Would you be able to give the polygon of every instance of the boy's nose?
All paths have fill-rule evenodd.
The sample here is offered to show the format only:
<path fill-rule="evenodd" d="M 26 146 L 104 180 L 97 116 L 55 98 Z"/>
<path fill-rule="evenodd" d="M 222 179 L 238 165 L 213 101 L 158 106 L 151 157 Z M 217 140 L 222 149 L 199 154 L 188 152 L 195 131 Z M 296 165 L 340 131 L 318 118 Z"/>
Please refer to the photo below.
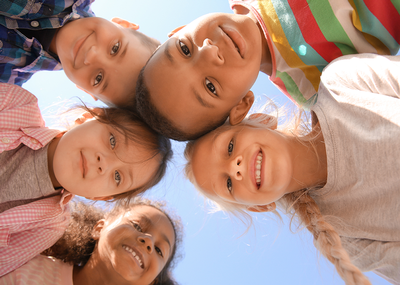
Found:
<path fill-rule="evenodd" d="M 206 38 L 203 42 L 203 45 L 200 50 L 200 60 L 198 60 L 202 63 L 210 63 L 210 62 L 217 65 L 220 65 L 224 63 L 224 59 L 217 45 L 213 44 L 213 43 L 210 39 Z"/>
<path fill-rule="evenodd" d="M 89 48 L 85 55 L 84 62 L 85 65 L 90 65 L 100 61 L 103 58 L 99 55 L 99 51 L 98 47 L 94 46 L 93 46 Z"/>
<path fill-rule="evenodd" d="M 229 163 L 229 173 L 232 178 L 233 179 L 238 180 L 242 180 L 243 178 L 244 165 L 243 165 L 242 161 L 243 159 L 241 155 L 234 157 Z"/>

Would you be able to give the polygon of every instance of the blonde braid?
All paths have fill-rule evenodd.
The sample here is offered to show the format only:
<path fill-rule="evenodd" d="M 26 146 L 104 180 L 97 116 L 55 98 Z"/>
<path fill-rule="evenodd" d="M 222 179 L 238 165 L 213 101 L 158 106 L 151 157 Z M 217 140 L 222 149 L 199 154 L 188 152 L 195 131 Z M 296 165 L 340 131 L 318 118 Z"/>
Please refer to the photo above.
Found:
<path fill-rule="evenodd" d="M 327 259 L 335 265 L 337 271 L 347 285 L 371 285 L 371 284 L 367 277 L 352 263 L 348 254 L 342 246 L 340 237 L 331 224 L 325 221 L 318 206 L 312 197 L 309 195 L 307 190 L 301 190 L 284 196 L 284 198 L 289 205 L 293 205 L 294 213 L 313 235 L 316 242 L 316 246 Z"/>

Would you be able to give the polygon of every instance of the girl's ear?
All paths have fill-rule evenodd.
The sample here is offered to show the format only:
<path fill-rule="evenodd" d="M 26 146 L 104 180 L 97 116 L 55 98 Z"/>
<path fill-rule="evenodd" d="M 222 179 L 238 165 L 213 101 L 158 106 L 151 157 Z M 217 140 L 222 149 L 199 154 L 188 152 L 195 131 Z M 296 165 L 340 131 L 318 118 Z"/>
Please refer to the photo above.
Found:
<path fill-rule="evenodd" d="M 111 19 L 112 22 L 117 24 L 125 28 L 134 29 L 132 30 L 137 30 L 139 29 L 139 25 L 136 24 L 117 17 Z"/>
<path fill-rule="evenodd" d="M 178 27 L 173 30 L 169 33 L 168 32 L 168 37 L 171 37 L 172 36 L 179 31 L 185 27 L 187 25 L 183 25 L 183 26 Z"/>
<path fill-rule="evenodd" d="M 268 128 L 275 129 L 277 128 L 278 120 L 273 116 L 261 113 L 254 113 L 250 115 L 248 119 L 251 120 L 258 120 L 259 123 L 266 124 L 270 123 L 272 120 L 274 124 L 273 124 Z"/>
<path fill-rule="evenodd" d="M 236 125 L 240 123 L 246 116 L 252 105 L 254 101 L 254 95 L 252 91 L 248 91 L 247 93 L 240 101 L 235 107 L 233 107 L 229 114 L 229 121 L 231 125 Z"/>
<path fill-rule="evenodd" d="M 91 234 L 93 239 L 95 240 L 99 240 L 100 236 L 100 234 L 105 225 L 105 221 L 104 219 L 100 219 L 95 225 L 92 230 L 92 234 Z"/>
<path fill-rule="evenodd" d="M 247 208 L 248 211 L 255 212 L 270 212 L 275 210 L 276 209 L 276 205 L 273 201 L 272 203 L 265 205 L 259 205 L 248 207 Z"/>

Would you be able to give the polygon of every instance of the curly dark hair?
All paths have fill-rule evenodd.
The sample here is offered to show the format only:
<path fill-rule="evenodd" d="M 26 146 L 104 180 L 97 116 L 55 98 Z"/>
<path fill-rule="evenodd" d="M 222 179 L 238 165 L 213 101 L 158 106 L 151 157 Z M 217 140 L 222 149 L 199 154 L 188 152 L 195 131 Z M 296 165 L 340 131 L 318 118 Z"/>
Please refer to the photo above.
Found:
<path fill-rule="evenodd" d="M 167 164 L 172 157 L 173 153 L 170 140 L 152 130 L 141 118 L 137 112 L 131 109 L 122 107 L 90 108 L 84 105 L 79 107 L 88 112 L 101 123 L 109 125 L 121 134 L 125 136 L 126 141 L 132 141 L 144 147 L 152 153 L 148 158 L 148 161 L 158 155 L 160 155 L 159 167 L 153 176 L 148 182 L 141 186 L 124 193 L 121 193 L 113 196 L 113 200 L 127 199 L 143 192 L 157 184 L 162 179 L 166 172 Z"/>
<path fill-rule="evenodd" d="M 142 68 L 139 74 L 136 86 L 136 109 L 144 121 L 154 130 L 160 134 L 169 138 L 179 141 L 183 141 L 194 140 L 211 131 L 222 125 L 226 120 L 229 114 L 228 112 L 225 116 L 219 120 L 217 120 L 206 126 L 202 129 L 197 131 L 198 132 L 191 133 L 181 130 L 172 123 L 166 116 L 162 115 L 152 103 L 151 101 L 149 89 L 147 87 L 144 81 L 144 73 L 146 66 Z"/>
<path fill-rule="evenodd" d="M 72 211 L 70 224 L 62 237 L 51 247 L 41 254 L 54 257 L 72 265 L 83 267 L 89 260 L 95 248 L 97 241 L 93 239 L 91 234 L 94 227 L 100 219 L 113 220 L 120 215 L 138 205 L 145 205 L 153 207 L 164 213 L 170 221 L 173 227 L 175 236 L 175 243 L 170 257 L 162 270 L 156 278 L 153 285 L 179 285 L 172 276 L 171 272 L 181 258 L 180 248 L 183 236 L 183 227 L 180 218 L 174 214 L 169 210 L 167 211 L 165 202 L 146 199 L 140 197 L 136 197 L 127 203 L 121 203 L 118 201 L 114 204 L 111 210 L 107 212 L 104 208 L 97 207 L 93 204 L 85 203 L 81 201 L 76 202 L 72 202 Z"/>

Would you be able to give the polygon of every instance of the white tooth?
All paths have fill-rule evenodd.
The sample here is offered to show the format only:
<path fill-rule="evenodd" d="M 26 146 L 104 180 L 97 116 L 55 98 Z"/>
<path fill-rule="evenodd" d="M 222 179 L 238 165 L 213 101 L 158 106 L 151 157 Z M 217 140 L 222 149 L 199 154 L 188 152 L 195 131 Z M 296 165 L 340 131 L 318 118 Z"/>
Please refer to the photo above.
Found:
<path fill-rule="evenodd" d="M 257 176 L 260 176 L 261 172 L 260 170 L 257 170 L 256 173 Z"/>
<path fill-rule="evenodd" d="M 257 164 L 256 167 L 257 170 L 260 170 L 261 169 L 261 165 L 259 164 Z"/>

